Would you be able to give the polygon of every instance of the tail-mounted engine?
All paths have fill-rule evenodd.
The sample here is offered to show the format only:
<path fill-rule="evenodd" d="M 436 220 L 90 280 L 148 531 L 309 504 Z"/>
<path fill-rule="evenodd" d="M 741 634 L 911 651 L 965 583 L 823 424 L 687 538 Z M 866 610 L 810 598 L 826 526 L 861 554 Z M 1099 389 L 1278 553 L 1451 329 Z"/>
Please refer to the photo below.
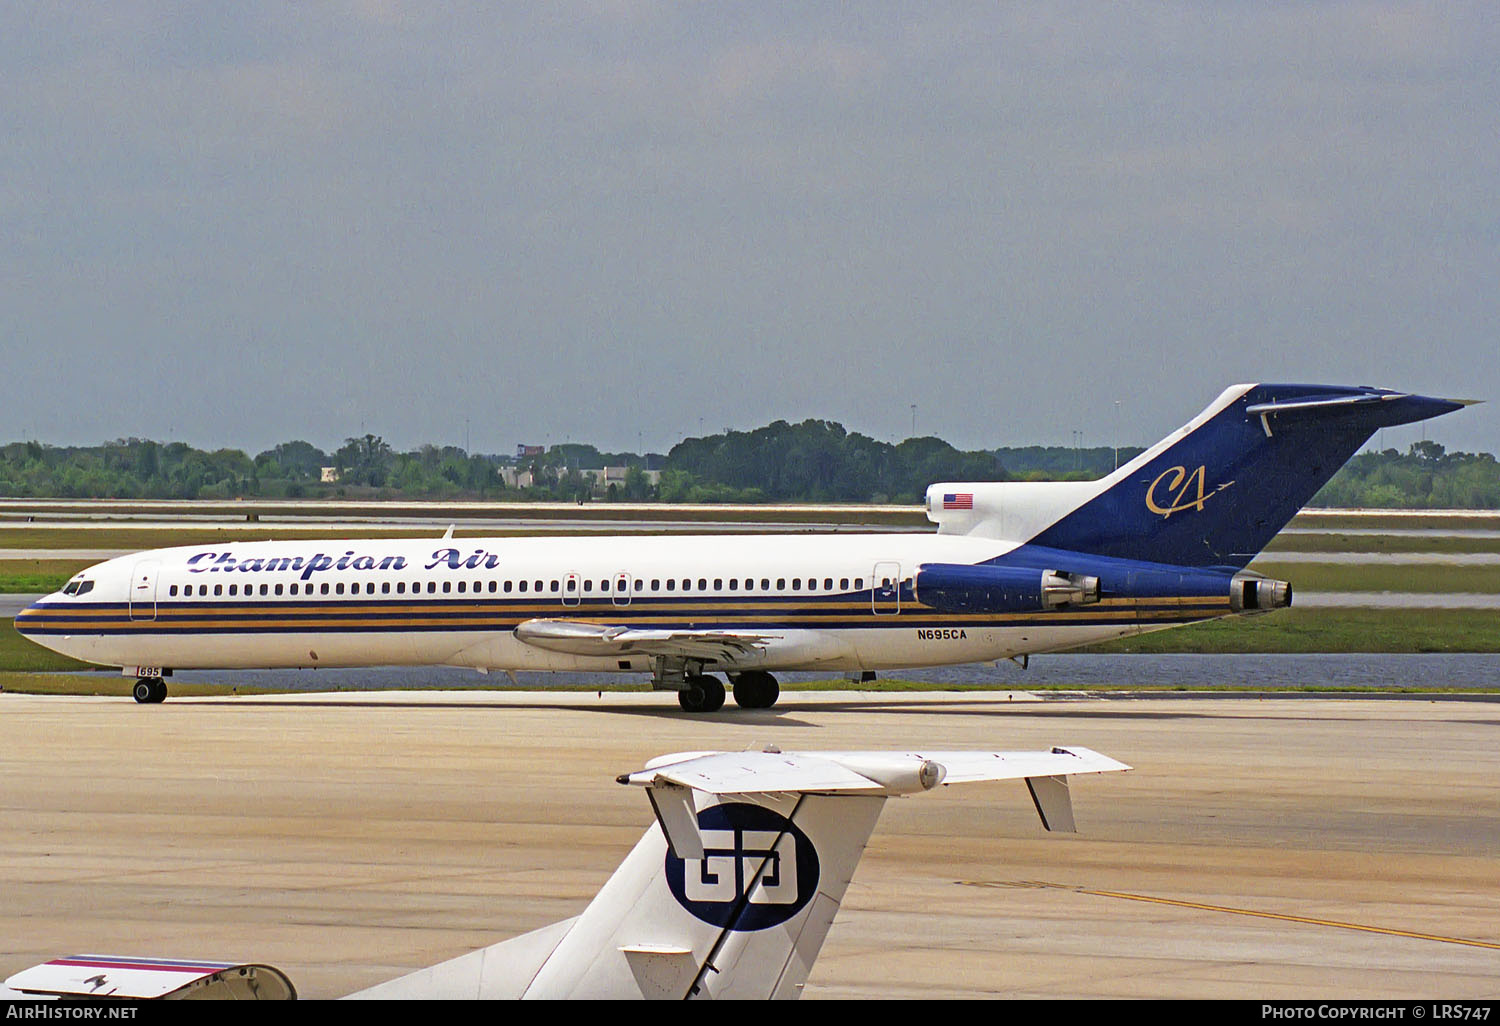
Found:
<path fill-rule="evenodd" d="M 1240 573 L 1232 577 L 1230 589 L 1230 605 L 1234 612 L 1260 612 L 1289 607 L 1292 603 L 1292 587 L 1289 582 L 1268 578 L 1254 573 Z"/>
<path fill-rule="evenodd" d="M 1101 594 L 1099 578 L 1059 571 L 966 564 L 924 564 L 919 569 L 914 583 L 916 601 L 943 612 L 968 613 L 1036 612 L 1098 602 Z"/>

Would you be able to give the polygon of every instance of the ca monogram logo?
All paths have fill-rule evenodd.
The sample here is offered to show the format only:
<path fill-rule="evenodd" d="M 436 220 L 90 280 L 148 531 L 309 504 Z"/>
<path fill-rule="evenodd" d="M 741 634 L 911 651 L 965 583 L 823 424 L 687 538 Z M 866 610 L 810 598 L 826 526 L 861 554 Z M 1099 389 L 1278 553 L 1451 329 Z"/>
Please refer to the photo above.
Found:
<path fill-rule="evenodd" d="M 1172 467 L 1162 473 L 1152 482 L 1145 495 L 1145 504 L 1149 510 L 1164 517 L 1188 509 L 1202 510 L 1207 500 L 1235 482 L 1231 481 L 1220 485 L 1212 492 L 1207 491 L 1205 480 L 1205 466 L 1201 465 L 1190 473 L 1185 466 Z M 1158 495 L 1159 487 L 1165 495 L 1165 500 Z"/>

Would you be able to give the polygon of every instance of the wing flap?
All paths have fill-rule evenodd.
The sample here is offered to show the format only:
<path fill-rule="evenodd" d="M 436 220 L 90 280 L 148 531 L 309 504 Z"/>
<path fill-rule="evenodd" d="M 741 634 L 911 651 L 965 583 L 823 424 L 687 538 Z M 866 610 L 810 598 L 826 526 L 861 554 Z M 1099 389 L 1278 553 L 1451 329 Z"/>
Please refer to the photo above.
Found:
<path fill-rule="evenodd" d="M 524 643 L 540 648 L 580 656 L 612 657 L 636 654 L 716 660 L 733 660 L 765 646 L 780 636 L 760 633 L 722 630 L 639 629 L 626 626 L 556 619 L 532 619 L 519 624 L 514 630 L 515 636 Z"/>

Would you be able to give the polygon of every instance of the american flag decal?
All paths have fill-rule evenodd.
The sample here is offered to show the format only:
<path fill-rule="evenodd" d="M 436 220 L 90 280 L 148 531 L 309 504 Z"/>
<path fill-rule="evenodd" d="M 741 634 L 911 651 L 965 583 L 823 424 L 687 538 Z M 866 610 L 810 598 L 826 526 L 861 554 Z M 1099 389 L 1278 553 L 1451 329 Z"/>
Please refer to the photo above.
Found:
<path fill-rule="evenodd" d="M 942 506 L 943 510 L 973 510 L 973 493 L 950 493 L 943 495 Z"/>

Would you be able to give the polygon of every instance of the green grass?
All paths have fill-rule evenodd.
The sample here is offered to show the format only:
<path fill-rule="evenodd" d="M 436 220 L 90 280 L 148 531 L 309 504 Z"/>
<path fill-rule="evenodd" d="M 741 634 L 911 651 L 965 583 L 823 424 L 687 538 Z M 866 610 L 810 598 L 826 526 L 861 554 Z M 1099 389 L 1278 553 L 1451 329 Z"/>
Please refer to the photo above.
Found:
<path fill-rule="evenodd" d="M 1268 576 L 1293 582 L 1295 589 L 1310 592 L 1345 592 L 1500 593 L 1500 566 L 1339 564 L 1301 563 L 1280 564 L 1269 560 L 1252 564 L 1251 569 Z"/>
<path fill-rule="evenodd" d="M 0 593 L 49 593 L 62 587 L 75 574 L 98 560 L 32 559 L 0 559 Z"/>
<path fill-rule="evenodd" d="M 35 672 L 64 671 L 89 668 L 88 664 L 63 656 L 32 642 L 18 634 L 11 619 L 4 618 L 0 620 L 0 672 Z"/>
<path fill-rule="evenodd" d="M 90 674 L 0 672 L 0 691 L 27 694 L 50 695 L 92 695 L 131 698 L 135 679 L 108 672 Z M 279 693 L 280 689 L 241 686 L 233 687 L 179 683 L 175 679 L 169 683 L 169 695 L 181 697 L 266 694 Z"/>
<path fill-rule="evenodd" d="M 1160 654 L 1173 653 L 1485 653 L 1500 652 L 1500 618 L 1494 611 L 1434 609 L 1299 609 L 1295 607 L 1263 615 L 1227 618 L 1131 637 L 1078 650 L 1083 652 Z"/>

